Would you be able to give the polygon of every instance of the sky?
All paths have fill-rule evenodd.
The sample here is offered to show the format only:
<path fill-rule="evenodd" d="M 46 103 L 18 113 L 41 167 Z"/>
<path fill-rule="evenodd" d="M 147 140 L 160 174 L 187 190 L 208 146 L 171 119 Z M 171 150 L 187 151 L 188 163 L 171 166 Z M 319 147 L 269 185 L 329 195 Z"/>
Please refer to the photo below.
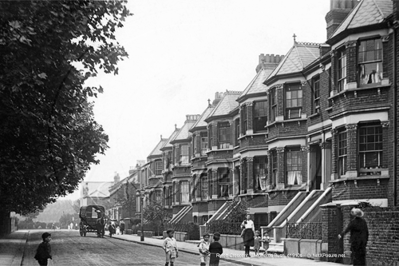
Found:
<path fill-rule="evenodd" d="M 127 18 L 123 27 L 116 32 L 117 41 L 124 46 L 130 57 L 118 63 L 119 75 L 101 74 L 89 81 L 88 85 L 101 85 L 104 89 L 104 93 L 99 95 L 95 102 L 94 112 L 96 121 L 102 125 L 109 138 L 109 147 L 104 156 L 98 156 L 100 164 L 92 166 L 84 181 L 112 181 L 116 172 L 122 178 L 127 177 L 130 167 L 136 165 L 137 160 L 145 160 L 162 137 L 167 139 L 172 133 L 176 125 L 181 128 L 187 114 L 201 114 L 207 106 L 208 99 L 213 100 L 216 92 L 225 92 L 226 90 L 243 91 L 254 77 L 260 54 L 274 54 L 285 55 L 293 45 L 293 33 L 298 42 L 324 43 L 326 39 L 326 28 L 325 15 L 329 11 L 330 1 L 326 0 L 192 0 L 128 0 L 127 6 L 134 15 Z M 77 199 L 80 193 L 75 192 L 66 199 Z"/>

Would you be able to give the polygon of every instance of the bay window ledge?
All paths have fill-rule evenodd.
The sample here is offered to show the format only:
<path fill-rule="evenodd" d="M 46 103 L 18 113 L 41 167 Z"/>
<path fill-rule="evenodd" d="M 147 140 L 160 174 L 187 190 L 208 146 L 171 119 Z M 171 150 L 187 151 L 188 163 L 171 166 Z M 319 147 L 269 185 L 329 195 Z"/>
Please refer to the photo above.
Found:
<path fill-rule="evenodd" d="M 299 123 L 303 121 L 307 121 L 307 118 L 296 118 L 294 119 L 289 119 L 285 120 L 275 121 L 271 123 L 266 126 L 268 128 L 272 127 L 274 125 L 288 123 L 297 122 Z"/>
<path fill-rule="evenodd" d="M 329 100 L 333 100 L 333 99 L 342 95 L 344 95 L 349 92 L 353 92 L 356 93 L 356 91 L 367 90 L 374 89 L 389 88 L 391 85 L 389 79 L 383 79 L 381 82 L 372 84 L 367 84 L 359 86 L 358 86 L 357 82 L 348 83 L 348 85 L 346 89 L 340 92 L 332 91 L 331 96 L 327 99 Z M 378 91 L 378 94 L 380 94 L 380 91 Z"/>
<path fill-rule="evenodd" d="M 248 137 L 258 136 L 267 135 L 268 135 L 268 131 L 264 131 L 262 132 L 258 132 L 254 133 L 241 136 L 238 138 L 239 140 L 244 139 Z M 239 147 L 240 146 L 237 146 L 233 148 Z"/>
<path fill-rule="evenodd" d="M 372 175 L 357 176 L 355 177 L 342 176 L 338 179 L 332 180 L 328 182 L 332 184 L 343 182 L 351 181 L 368 180 L 374 180 L 385 179 L 389 179 L 390 177 L 388 173 L 388 169 L 383 169 L 385 170 L 380 173 L 384 172 L 384 176 L 383 174 L 379 175 L 378 174 Z M 378 181 L 377 181 L 378 183 L 380 182 Z"/>

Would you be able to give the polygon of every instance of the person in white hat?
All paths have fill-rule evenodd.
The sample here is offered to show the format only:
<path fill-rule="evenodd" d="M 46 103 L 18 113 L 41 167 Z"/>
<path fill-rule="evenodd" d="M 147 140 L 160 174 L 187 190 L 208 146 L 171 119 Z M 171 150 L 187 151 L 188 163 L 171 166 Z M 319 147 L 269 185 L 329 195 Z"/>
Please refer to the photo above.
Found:
<path fill-rule="evenodd" d="M 367 223 L 363 218 L 364 214 L 363 211 L 357 208 L 353 208 L 351 211 L 351 215 L 355 218 L 350 222 L 346 228 L 342 233 L 337 236 L 340 240 L 345 234 L 349 232 L 351 233 L 350 237 L 351 249 L 351 257 L 353 265 L 366 265 L 366 248 L 368 240 L 369 234 Z"/>

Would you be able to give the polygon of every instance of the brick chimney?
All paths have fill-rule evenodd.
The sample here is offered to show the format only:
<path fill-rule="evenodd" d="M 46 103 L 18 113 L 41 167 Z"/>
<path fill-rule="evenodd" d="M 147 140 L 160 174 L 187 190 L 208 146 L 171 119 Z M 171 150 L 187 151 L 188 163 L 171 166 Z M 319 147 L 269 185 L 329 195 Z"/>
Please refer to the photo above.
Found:
<path fill-rule="evenodd" d="M 222 92 L 215 92 L 215 98 L 212 103 L 213 106 L 216 106 L 222 98 L 224 95 L 224 93 Z"/>
<path fill-rule="evenodd" d="M 256 68 L 256 72 L 258 73 L 261 69 L 267 69 L 271 70 L 275 69 L 284 56 L 283 55 L 265 54 L 267 55 L 261 54 L 259 56 L 259 62 Z"/>
<path fill-rule="evenodd" d="M 338 27 L 352 10 L 354 9 L 359 2 L 358 0 L 330 0 L 330 10 L 326 15 L 325 19 L 327 24 L 327 39 L 330 39 L 333 34 Z"/>

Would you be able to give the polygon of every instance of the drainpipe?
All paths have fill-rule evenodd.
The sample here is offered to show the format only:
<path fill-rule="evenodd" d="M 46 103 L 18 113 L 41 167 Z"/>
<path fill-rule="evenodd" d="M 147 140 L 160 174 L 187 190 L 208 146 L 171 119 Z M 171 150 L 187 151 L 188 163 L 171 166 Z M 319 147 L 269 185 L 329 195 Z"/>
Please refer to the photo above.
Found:
<path fill-rule="evenodd" d="M 397 106 L 398 102 L 397 95 L 397 34 L 398 20 L 394 21 L 393 30 L 393 85 L 394 83 L 393 92 L 393 147 L 393 200 L 393 206 L 397 206 Z"/>

